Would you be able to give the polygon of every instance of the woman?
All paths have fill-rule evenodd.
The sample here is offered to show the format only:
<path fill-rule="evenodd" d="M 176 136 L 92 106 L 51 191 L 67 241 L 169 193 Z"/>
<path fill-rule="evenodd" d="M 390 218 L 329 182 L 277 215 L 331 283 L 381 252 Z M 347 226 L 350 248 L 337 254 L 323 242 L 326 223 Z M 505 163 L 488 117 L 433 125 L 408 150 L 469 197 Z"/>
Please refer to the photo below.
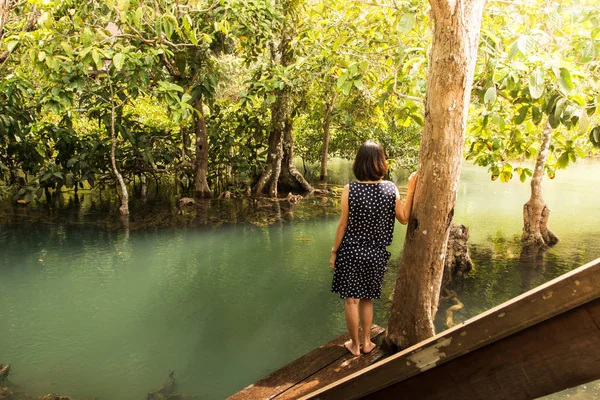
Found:
<path fill-rule="evenodd" d="M 395 217 L 401 224 L 407 224 L 412 206 L 417 174 L 413 173 L 409 178 L 406 202 L 402 204 L 398 190 L 393 182 L 383 180 L 388 168 L 384 150 L 379 143 L 368 141 L 361 145 L 354 160 L 353 171 L 357 180 L 345 186 L 342 194 L 341 215 L 331 253 L 330 266 L 334 271 L 332 286 L 332 292 L 338 293 L 344 301 L 346 323 L 351 339 L 343 344 L 354 356 L 361 355 L 358 326 L 361 322 L 363 344 L 362 352 L 368 354 L 377 346 L 371 342 L 370 333 L 373 314 L 372 300 L 380 298 L 384 274 L 390 254 L 386 249 L 392 242 Z"/>

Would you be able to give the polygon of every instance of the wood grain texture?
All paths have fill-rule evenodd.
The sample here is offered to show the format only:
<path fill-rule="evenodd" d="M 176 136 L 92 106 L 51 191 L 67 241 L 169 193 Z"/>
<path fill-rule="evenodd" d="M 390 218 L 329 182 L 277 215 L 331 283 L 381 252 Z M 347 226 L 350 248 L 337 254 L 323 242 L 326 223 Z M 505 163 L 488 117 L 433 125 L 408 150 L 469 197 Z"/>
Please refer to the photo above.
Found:
<path fill-rule="evenodd" d="M 278 370 L 270 374 L 239 392 L 229 397 L 229 400 L 241 400 L 250 399 L 254 400 L 263 399 L 271 399 L 283 393 L 295 385 L 303 381 L 337 361 L 339 365 L 344 361 L 344 356 L 349 354 L 343 343 L 349 339 L 349 334 L 345 333 L 326 344 L 295 360 Z M 384 333 L 384 329 L 374 324 L 371 329 L 371 336 L 374 338 Z M 353 367 L 347 375 L 358 370 Z M 307 387 L 306 393 L 312 390 Z M 312 388 L 313 390 L 324 385 Z"/>
<path fill-rule="evenodd" d="M 286 400 L 297 399 L 308 394 L 313 391 L 330 384 L 370 365 L 371 365 L 386 356 L 379 348 L 377 348 L 367 355 L 363 355 L 356 357 L 347 352 L 343 357 L 302 381 L 295 385 L 287 391 L 276 397 L 277 400 Z M 380 334 L 383 335 L 383 330 Z"/>

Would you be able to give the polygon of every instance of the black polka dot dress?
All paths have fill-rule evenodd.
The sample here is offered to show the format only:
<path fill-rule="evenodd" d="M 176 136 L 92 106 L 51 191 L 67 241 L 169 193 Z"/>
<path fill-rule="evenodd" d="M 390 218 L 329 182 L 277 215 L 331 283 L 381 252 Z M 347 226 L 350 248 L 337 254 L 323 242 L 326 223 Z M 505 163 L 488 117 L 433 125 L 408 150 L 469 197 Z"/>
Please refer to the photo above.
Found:
<path fill-rule="evenodd" d="M 395 218 L 396 188 L 394 182 L 384 181 L 380 183 L 370 183 L 350 182 L 349 187 L 349 216 L 347 228 L 337 254 L 331 292 L 338 293 L 343 298 L 380 299 L 381 290 L 385 271 L 390 254 L 386 249 L 392 242 Z"/>

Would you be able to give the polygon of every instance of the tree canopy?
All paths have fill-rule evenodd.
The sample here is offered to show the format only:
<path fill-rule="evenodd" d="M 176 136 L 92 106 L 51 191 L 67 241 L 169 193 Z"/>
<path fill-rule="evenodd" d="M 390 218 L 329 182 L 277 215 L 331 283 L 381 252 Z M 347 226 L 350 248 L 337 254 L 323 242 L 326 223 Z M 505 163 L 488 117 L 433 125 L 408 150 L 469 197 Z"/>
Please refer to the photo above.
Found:
<path fill-rule="evenodd" d="M 76 2 L 68 0 L 8 0 L 0 21 L 0 191 L 18 201 L 31 202 L 55 190 L 113 186 L 118 173 L 123 175 L 123 190 L 150 177 L 165 184 L 176 183 L 182 194 L 244 193 L 259 182 L 277 145 L 282 147 L 278 169 L 294 171 L 285 154 L 322 165 L 330 156 L 352 157 L 359 143 L 370 138 L 384 143 L 393 167 L 416 167 L 426 85 L 427 53 L 431 43 L 429 4 L 425 1 L 312 1 L 158 0 L 152 3 L 138 0 Z M 533 174 L 526 161 L 537 155 L 545 122 L 554 128 L 545 172 L 552 178 L 557 170 L 596 151 L 593 146 L 600 146 L 600 130 L 598 126 L 600 30 L 599 7 L 595 1 L 530 1 L 490 1 L 485 9 L 468 125 L 467 158 L 489 168 L 492 179 L 507 181 L 515 175 L 524 181 Z M 283 185 L 286 173 L 276 177 L 284 189 L 305 190 L 307 185 Z M 283 129 L 280 139 L 272 137 L 278 123 Z M 274 115 L 284 109 L 279 120 Z"/>

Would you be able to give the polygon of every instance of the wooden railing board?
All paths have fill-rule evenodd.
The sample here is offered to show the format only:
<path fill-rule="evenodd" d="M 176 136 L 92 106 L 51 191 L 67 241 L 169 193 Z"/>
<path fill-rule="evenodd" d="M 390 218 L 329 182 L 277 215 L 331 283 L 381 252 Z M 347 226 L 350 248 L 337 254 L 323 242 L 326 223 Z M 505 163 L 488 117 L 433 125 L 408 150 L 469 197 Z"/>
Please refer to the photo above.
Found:
<path fill-rule="evenodd" d="M 600 299 L 598 299 L 481 348 L 475 351 L 364 397 L 369 400 L 387 399 L 454 400 L 527 400 L 541 397 L 600 378 L 600 328 L 598 324 L 600 316 Z"/>

